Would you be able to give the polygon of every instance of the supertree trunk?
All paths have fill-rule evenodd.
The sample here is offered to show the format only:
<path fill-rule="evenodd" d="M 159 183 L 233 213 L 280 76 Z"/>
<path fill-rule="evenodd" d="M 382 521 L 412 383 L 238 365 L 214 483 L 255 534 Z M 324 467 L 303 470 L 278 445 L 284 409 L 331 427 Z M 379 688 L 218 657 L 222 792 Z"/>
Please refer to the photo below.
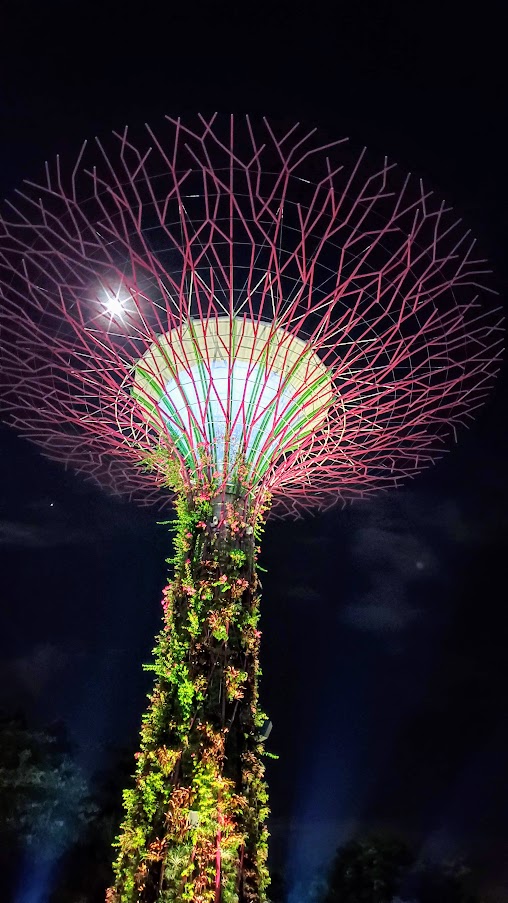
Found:
<path fill-rule="evenodd" d="M 134 788 L 124 793 L 125 816 L 117 843 L 120 851 L 115 866 L 115 885 L 107 891 L 107 903 L 145 903 L 187 901 L 194 903 L 261 903 L 266 900 L 267 800 L 260 731 L 266 717 L 258 707 L 259 583 L 256 572 L 256 536 L 260 525 L 242 498 L 213 501 L 204 494 L 192 496 L 181 492 L 177 500 L 174 577 L 163 594 L 164 624 L 155 649 L 155 663 L 146 667 L 156 672 L 156 682 L 142 726 Z"/>

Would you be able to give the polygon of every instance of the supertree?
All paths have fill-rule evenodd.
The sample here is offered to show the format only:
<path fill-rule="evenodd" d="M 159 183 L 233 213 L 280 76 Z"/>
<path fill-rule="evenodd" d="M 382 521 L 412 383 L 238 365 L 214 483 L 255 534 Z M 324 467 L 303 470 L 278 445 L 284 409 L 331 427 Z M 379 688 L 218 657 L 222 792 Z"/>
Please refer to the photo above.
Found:
<path fill-rule="evenodd" d="M 386 160 L 374 170 L 342 140 L 323 146 L 297 126 L 282 133 L 270 124 L 199 117 L 193 126 L 167 117 L 164 131 L 115 134 L 106 150 L 100 142 L 83 147 L 74 166 L 50 165 L 41 184 L 27 182 L 4 214 L 0 238 L 2 392 L 4 420 L 56 458 L 116 492 L 146 504 L 176 504 L 174 574 L 163 595 L 164 620 L 154 653 L 155 686 L 143 721 L 133 789 L 127 790 L 110 903 L 173 901 L 258 903 L 267 899 L 267 798 L 262 757 L 270 723 L 258 704 L 259 586 L 256 561 L 266 514 L 298 515 L 394 486 L 428 466 L 443 451 L 443 443 L 482 401 L 496 372 L 500 338 L 499 313 L 483 301 L 486 265 L 475 257 L 474 244 L 444 204 Z"/>

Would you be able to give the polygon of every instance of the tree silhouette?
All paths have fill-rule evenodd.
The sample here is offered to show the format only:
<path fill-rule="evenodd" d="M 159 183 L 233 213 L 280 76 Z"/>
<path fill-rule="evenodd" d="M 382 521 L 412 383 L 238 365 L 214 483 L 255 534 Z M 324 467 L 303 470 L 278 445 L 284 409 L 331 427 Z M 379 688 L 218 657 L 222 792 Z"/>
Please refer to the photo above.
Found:
<path fill-rule="evenodd" d="M 338 849 L 331 868 L 324 903 L 390 903 L 400 887 L 402 878 L 414 861 L 413 854 L 405 843 L 394 838 L 372 836 L 364 839 L 353 840 Z"/>

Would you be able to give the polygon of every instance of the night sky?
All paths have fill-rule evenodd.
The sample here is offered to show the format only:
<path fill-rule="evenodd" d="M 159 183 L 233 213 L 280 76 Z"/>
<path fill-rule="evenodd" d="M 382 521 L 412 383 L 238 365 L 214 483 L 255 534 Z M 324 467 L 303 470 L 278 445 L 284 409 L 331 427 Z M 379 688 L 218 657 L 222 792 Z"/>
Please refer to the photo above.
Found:
<path fill-rule="evenodd" d="M 498 888 L 498 900 L 508 900 L 508 716 L 508 616 L 505 604 L 508 560 L 507 365 L 491 398 L 474 425 L 436 467 L 398 492 L 297 523 L 269 523 L 263 547 L 263 703 L 275 725 L 269 743 L 281 760 L 269 763 L 273 865 L 285 871 L 294 903 L 336 847 L 359 829 L 391 829 L 408 838 L 423 855 L 467 854 L 486 888 Z M 0 36 L 0 197 L 9 196 L 25 177 L 37 179 L 46 157 L 74 155 L 83 138 L 148 121 L 155 126 L 162 115 L 218 110 L 259 113 L 318 126 L 329 140 L 345 135 L 419 174 L 463 216 L 492 265 L 500 298 L 507 297 L 506 73 L 500 5 L 484 3 L 471 12 L 452 3 L 446 18 L 440 6 L 417 5 L 408 20 L 405 5 L 383 4 L 383 12 L 337 4 L 338 17 L 325 5 L 229 8 L 217 3 L 164 14 L 151 4 L 141 5 L 134 14 L 113 5 L 16 3 Z M 19 706 L 40 723 L 63 720 L 76 743 L 79 759 L 89 775 L 109 761 L 112 748 L 133 744 L 151 680 L 141 670 L 158 627 L 170 538 L 153 512 L 116 501 L 45 459 L 4 427 L 0 432 L 0 706 Z"/>

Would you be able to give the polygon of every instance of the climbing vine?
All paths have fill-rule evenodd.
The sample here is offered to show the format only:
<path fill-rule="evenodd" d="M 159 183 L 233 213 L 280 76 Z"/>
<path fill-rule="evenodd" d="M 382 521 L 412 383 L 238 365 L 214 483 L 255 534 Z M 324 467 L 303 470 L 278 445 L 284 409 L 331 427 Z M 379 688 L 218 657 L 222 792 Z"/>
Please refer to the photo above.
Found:
<path fill-rule="evenodd" d="M 264 777 L 262 728 L 266 718 L 259 706 L 259 583 L 256 571 L 259 538 L 266 507 L 253 514 L 245 500 L 231 495 L 218 500 L 203 488 L 193 492 L 177 482 L 174 470 L 168 479 L 177 484 L 174 548 L 174 577 L 163 592 L 164 623 L 154 650 L 154 662 L 145 667 L 155 673 L 155 684 L 142 725 L 134 786 L 124 793 L 125 816 L 116 844 L 115 883 L 107 892 L 107 903 L 262 903 L 267 899 L 267 792 Z"/>

